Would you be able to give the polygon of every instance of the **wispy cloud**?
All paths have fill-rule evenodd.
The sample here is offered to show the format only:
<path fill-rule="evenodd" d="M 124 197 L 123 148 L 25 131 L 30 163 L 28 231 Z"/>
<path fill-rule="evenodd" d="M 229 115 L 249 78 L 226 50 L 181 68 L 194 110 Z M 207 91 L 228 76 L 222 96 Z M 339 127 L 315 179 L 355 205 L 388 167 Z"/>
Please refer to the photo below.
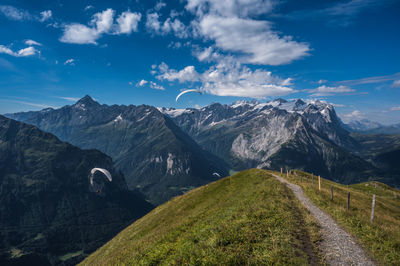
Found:
<path fill-rule="evenodd" d="M 164 90 L 166 89 L 162 86 L 152 81 L 150 81 L 149 84 L 150 84 L 150 88 L 158 90 Z"/>
<path fill-rule="evenodd" d="M 44 22 L 52 18 L 52 11 L 50 10 L 45 10 L 37 14 L 33 14 L 26 10 L 17 8 L 13 6 L 9 5 L 0 5 L 0 13 L 1 13 L 6 17 L 11 20 L 20 21 L 32 20 L 42 22 Z"/>
<path fill-rule="evenodd" d="M 393 81 L 393 82 L 391 86 L 391 87 L 396 88 L 400 88 L 400 79 Z"/>
<path fill-rule="evenodd" d="M 15 100 L 9 100 L 9 101 L 20 104 L 36 107 L 43 108 L 52 108 L 54 109 L 59 108 L 51 105 L 38 103 L 37 103 L 25 101 Z"/>
<path fill-rule="evenodd" d="M 52 12 L 51 10 L 48 10 L 40 12 L 41 17 L 40 17 L 39 21 L 42 22 L 44 22 L 48 20 L 52 17 Z"/>
<path fill-rule="evenodd" d="M 62 96 L 58 97 L 57 98 L 72 102 L 78 102 L 76 101 L 80 100 L 80 98 L 74 97 L 60 97 Z"/>
<path fill-rule="evenodd" d="M 355 90 L 349 87 L 341 85 L 342 86 L 332 87 L 331 87 L 323 85 L 315 89 L 305 90 L 313 95 L 310 96 L 316 96 L 314 97 L 323 96 L 331 96 L 339 94 L 348 93 L 353 93 L 356 91 Z"/>
<path fill-rule="evenodd" d="M 308 20 L 312 19 L 325 20 L 331 25 L 338 26 L 346 26 L 351 25 L 355 18 L 362 12 L 367 9 L 377 8 L 393 1 L 394 0 L 349 0 L 345 1 L 341 1 L 333 4 L 329 3 L 323 8 L 317 9 L 306 9 L 295 11 L 291 13 L 287 14 L 281 14 L 277 16 L 282 17 L 289 19 L 298 20 Z"/>
<path fill-rule="evenodd" d="M 383 83 L 383 82 L 394 81 L 400 79 L 400 72 L 396 73 L 391 75 L 379 76 L 368 77 L 359 79 L 349 80 L 345 80 L 337 82 L 339 84 L 345 84 L 350 86 L 366 84 Z"/>
<path fill-rule="evenodd" d="M 390 111 L 400 111 L 400 106 L 395 106 L 391 108 L 390 107 Z"/>

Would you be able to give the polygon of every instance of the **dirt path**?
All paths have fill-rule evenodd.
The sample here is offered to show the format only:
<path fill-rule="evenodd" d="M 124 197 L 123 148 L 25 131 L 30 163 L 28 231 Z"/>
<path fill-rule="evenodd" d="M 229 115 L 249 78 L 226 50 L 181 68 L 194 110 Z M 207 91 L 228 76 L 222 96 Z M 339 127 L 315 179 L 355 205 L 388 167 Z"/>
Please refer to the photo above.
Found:
<path fill-rule="evenodd" d="M 366 254 L 359 244 L 357 244 L 353 237 L 340 227 L 331 217 L 311 202 L 307 196 L 303 192 L 300 186 L 291 183 L 278 175 L 272 174 L 275 177 L 280 181 L 285 184 L 293 191 L 295 195 L 300 201 L 310 212 L 316 219 L 321 227 L 322 242 L 321 243 L 320 248 L 324 255 L 326 262 L 330 265 L 376 265 Z"/>

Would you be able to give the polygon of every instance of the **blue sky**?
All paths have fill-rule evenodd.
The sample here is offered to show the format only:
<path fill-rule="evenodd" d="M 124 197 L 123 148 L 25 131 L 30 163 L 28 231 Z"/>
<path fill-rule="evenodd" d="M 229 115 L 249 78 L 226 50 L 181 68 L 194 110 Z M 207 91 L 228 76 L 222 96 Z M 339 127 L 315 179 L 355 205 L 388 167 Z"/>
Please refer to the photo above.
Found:
<path fill-rule="evenodd" d="M 87 93 L 103 104 L 145 104 L 178 108 L 204 106 L 213 102 L 229 103 L 242 99 L 270 100 L 279 97 L 290 99 L 294 98 L 319 99 L 335 104 L 338 113 L 344 121 L 366 118 L 386 124 L 400 123 L 400 16 L 400 1 L 392 0 L 297 1 L 291 0 L 237 0 L 117 1 L 27 1 L 4 1 L 0 1 L 0 113 L 33 110 L 70 104 Z M 177 104 L 174 97 L 185 88 L 198 88 L 204 95 L 186 94 Z"/>

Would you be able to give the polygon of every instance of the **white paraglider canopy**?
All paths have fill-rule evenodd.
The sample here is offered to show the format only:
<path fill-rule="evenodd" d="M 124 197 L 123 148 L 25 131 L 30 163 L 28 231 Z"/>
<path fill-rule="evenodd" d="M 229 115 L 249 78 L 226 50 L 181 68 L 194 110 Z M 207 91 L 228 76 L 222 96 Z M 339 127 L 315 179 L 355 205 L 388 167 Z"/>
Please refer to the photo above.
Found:
<path fill-rule="evenodd" d="M 90 179 L 90 183 L 93 187 L 93 179 L 95 172 L 99 171 L 105 175 L 109 181 L 110 182 L 112 181 L 112 177 L 109 171 L 105 169 L 101 168 L 93 168 L 91 171 Z"/>
<path fill-rule="evenodd" d="M 199 90 L 195 89 L 190 89 L 182 91 L 179 95 L 178 93 L 178 96 L 176 98 L 176 103 L 180 97 L 184 94 L 188 93 L 189 92 L 196 92 L 200 94 L 201 94 L 203 93 Z"/>
<path fill-rule="evenodd" d="M 220 174 L 215 172 L 214 174 L 213 172 L 213 176 L 215 176 L 219 178 L 221 177 Z"/>

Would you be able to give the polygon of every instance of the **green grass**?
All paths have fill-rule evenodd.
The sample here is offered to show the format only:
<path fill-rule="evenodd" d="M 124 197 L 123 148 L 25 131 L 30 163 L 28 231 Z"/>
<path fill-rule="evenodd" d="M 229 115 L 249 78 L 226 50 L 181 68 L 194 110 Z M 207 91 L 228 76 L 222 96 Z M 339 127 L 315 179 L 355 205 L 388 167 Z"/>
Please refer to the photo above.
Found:
<path fill-rule="evenodd" d="M 82 264 L 87 265 L 168 265 L 172 264 L 207 265 L 231 265 L 244 264 L 258 265 L 262 264 L 295 265 L 320 264 L 322 260 L 318 252 L 317 243 L 320 239 L 319 230 L 315 221 L 295 198 L 291 191 L 284 186 L 267 172 L 262 170 L 251 169 L 217 181 L 191 191 L 182 196 L 177 197 L 158 207 L 125 229 L 109 242 L 88 257 Z"/>
<path fill-rule="evenodd" d="M 378 182 L 369 182 L 347 186 L 343 185 L 321 178 L 321 191 L 318 190 L 318 177 L 314 176 L 314 186 L 312 186 L 311 175 L 300 171 L 295 171 L 298 175 L 289 175 L 289 181 L 302 186 L 305 193 L 313 202 L 327 212 L 341 225 L 349 232 L 356 237 L 369 254 L 381 265 L 399 265 L 400 261 L 400 191 Z M 376 202 L 374 220 L 373 225 L 370 222 L 372 199 L 372 194 L 376 194 Z M 351 192 L 350 210 L 347 210 L 347 193 Z M 330 189 L 332 185 L 334 192 L 334 198 L 331 202 Z M 301 176 L 303 176 L 303 180 L 301 183 Z M 282 175 L 286 178 L 286 174 Z"/>

